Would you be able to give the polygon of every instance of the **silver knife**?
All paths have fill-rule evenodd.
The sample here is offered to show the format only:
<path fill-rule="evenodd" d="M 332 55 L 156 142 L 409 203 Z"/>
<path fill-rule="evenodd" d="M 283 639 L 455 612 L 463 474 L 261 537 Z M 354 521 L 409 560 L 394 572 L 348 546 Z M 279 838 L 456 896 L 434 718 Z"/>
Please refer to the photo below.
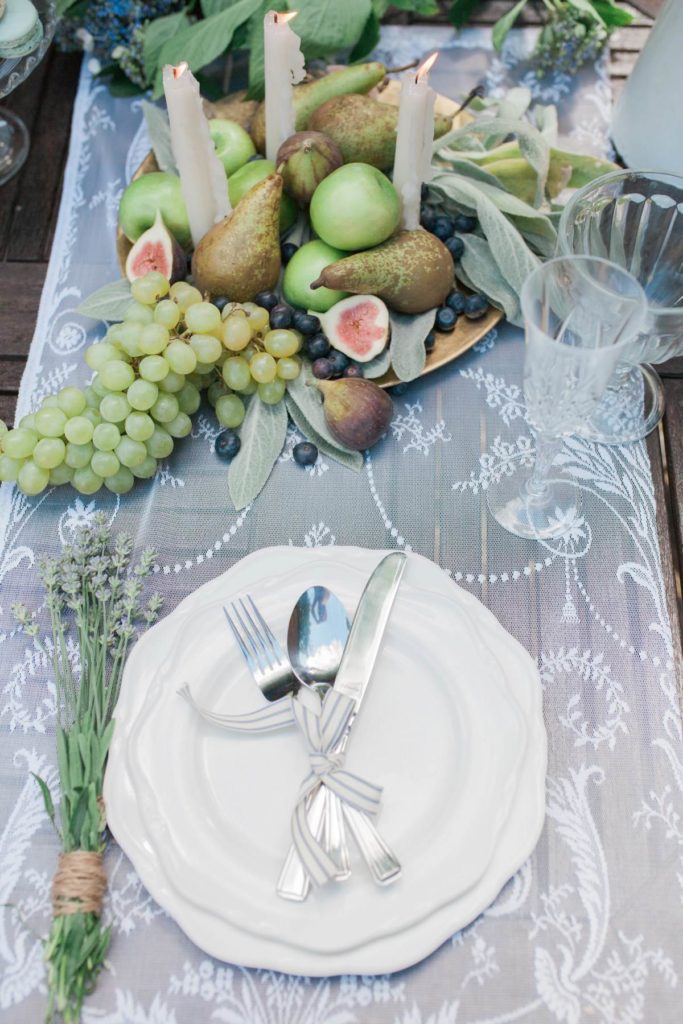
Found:
<path fill-rule="evenodd" d="M 372 574 L 360 598 L 333 688 L 355 701 L 354 713 L 337 749 L 343 750 L 348 742 L 351 727 L 366 692 L 407 560 L 405 553 L 395 551 L 383 558 Z M 372 821 L 365 814 L 345 805 L 343 809 L 344 816 L 378 884 L 387 884 L 397 879 L 401 870 L 399 862 L 377 831 Z M 308 894 L 310 881 L 293 845 L 288 855 L 277 886 L 278 896 L 301 902 Z M 320 836 L 325 818 L 326 802 L 330 797 L 339 806 L 334 796 L 322 786 L 311 794 L 308 815 L 309 827 L 316 836 Z M 343 829 L 337 828 L 329 832 L 330 839 L 336 838 L 336 849 L 330 850 L 331 855 L 343 865 Z M 348 876 L 348 866 L 340 872 L 339 879 Z"/>

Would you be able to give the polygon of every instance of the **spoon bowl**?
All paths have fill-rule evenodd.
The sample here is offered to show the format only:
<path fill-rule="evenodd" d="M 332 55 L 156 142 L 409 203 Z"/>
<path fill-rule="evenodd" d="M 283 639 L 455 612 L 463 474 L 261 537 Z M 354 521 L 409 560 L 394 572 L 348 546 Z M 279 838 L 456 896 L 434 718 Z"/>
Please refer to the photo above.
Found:
<path fill-rule="evenodd" d="M 307 589 L 299 598 L 290 617 L 287 638 L 287 646 L 291 667 L 297 678 L 304 684 L 317 689 L 322 693 L 333 684 L 339 667 L 350 628 L 350 624 L 345 610 L 340 600 L 326 587 L 314 586 Z"/>

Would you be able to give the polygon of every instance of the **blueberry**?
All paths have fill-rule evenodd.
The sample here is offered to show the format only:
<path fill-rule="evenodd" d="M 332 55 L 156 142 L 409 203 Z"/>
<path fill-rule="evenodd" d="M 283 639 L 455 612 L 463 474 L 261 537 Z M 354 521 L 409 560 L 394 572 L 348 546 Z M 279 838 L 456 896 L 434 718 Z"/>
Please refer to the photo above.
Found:
<path fill-rule="evenodd" d="M 434 224 L 432 230 L 437 237 L 443 241 L 447 239 L 453 234 L 454 226 L 452 219 L 446 216 L 440 215 L 435 218 Z"/>
<path fill-rule="evenodd" d="M 434 330 L 430 331 L 425 339 L 424 345 L 427 353 L 431 352 L 434 348 L 436 341 L 436 335 Z"/>
<path fill-rule="evenodd" d="M 330 351 L 330 344 L 324 333 L 317 333 L 306 340 L 305 347 L 306 352 L 310 359 L 313 360 L 326 357 Z"/>
<path fill-rule="evenodd" d="M 423 204 L 420 211 L 420 221 L 422 226 L 428 231 L 432 231 L 433 229 L 436 218 L 436 214 L 433 208 Z"/>
<path fill-rule="evenodd" d="M 290 329 L 293 317 L 291 308 L 284 304 L 277 304 L 270 310 L 270 325 L 272 329 Z"/>
<path fill-rule="evenodd" d="M 448 306 L 458 315 L 462 314 L 465 310 L 466 296 L 462 292 L 455 290 L 451 292 L 446 300 L 446 305 Z"/>
<path fill-rule="evenodd" d="M 265 308 L 270 311 L 279 304 L 279 299 L 277 293 L 273 291 L 263 291 L 256 294 L 253 301 L 259 306 Z"/>
<path fill-rule="evenodd" d="M 458 214 L 453 218 L 454 222 L 454 231 L 461 233 L 467 233 L 473 231 L 477 225 L 477 220 L 474 216 L 463 214 Z"/>
<path fill-rule="evenodd" d="M 357 364 L 352 363 L 345 368 L 342 375 L 347 378 L 362 378 L 364 375 L 362 367 Z"/>
<path fill-rule="evenodd" d="M 437 310 L 435 323 L 436 329 L 441 332 L 451 332 L 455 327 L 457 319 L 457 315 L 449 306 L 443 306 Z"/>
<path fill-rule="evenodd" d="M 457 235 L 453 235 L 447 239 L 444 244 L 449 251 L 454 261 L 459 260 L 464 251 L 464 244 L 462 238 Z"/>
<path fill-rule="evenodd" d="M 473 320 L 478 319 L 484 316 L 488 309 L 488 302 L 484 295 L 478 294 L 474 294 L 466 297 L 464 312 L 466 317 Z"/>
<path fill-rule="evenodd" d="M 346 355 L 339 351 L 333 349 L 328 356 L 328 360 L 332 366 L 333 376 L 340 377 L 348 365 L 350 361 Z"/>
<path fill-rule="evenodd" d="M 223 296 L 219 296 L 212 299 L 212 303 L 221 311 L 222 311 L 229 301 L 227 297 Z"/>
<path fill-rule="evenodd" d="M 421 201 L 425 201 L 429 196 L 429 188 L 427 184 L 423 182 L 421 185 Z"/>
<path fill-rule="evenodd" d="M 287 242 L 281 245 L 281 257 L 284 264 L 288 263 L 289 261 L 297 251 L 298 247 L 295 243 Z"/>
<path fill-rule="evenodd" d="M 405 394 L 408 388 L 408 383 L 399 383 L 392 387 L 391 390 L 393 395 L 398 396 Z"/>
<path fill-rule="evenodd" d="M 312 372 L 315 377 L 322 380 L 329 379 L 333 376 L 334 368 L 330 359 L 326 358 L 317 358 L 312 365 Z"/>
<path fill-rule="evenodd" d="M 240 438 L 236 431 L 232 429 L 225 429 L 219 433 L 215 440 L 215 452 L 221 458 L 227 460 L 231 460 L 238 454 L 241 444 Z"/>
<path fill-rule="evenodd" d="M 313 465 L 316 461 L 318 457 L 318 449 L 313 443 L 307 442 L 301 442 L 293 447 L 293 456 L 298 465 L 305 466 Z"/>
<path fill-rule="evenodd" d="M 295 311 L 293 315 L 293 327 L 305 336 L 315 335 L 320 329 L 321 325 L 318 317 L 299 311 Z"/>

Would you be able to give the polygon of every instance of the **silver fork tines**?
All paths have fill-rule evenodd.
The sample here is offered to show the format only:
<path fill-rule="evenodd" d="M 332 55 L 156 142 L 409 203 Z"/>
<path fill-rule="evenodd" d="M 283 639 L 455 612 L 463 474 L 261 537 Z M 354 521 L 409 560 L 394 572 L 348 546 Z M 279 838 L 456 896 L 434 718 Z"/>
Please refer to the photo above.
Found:
<path fill-rule="evenodd" d="M 268 701 L 275 701 L 286 695 L 295 693 L 300 686 L 291 670 L 290 664 L 279 643 L 267 624 L 250 595 L 246 595 L 246 602 L 242 598 L 231 603 L 231 609 L 223 608 L 227 621 L 244 658 L 257 684 Z"/>

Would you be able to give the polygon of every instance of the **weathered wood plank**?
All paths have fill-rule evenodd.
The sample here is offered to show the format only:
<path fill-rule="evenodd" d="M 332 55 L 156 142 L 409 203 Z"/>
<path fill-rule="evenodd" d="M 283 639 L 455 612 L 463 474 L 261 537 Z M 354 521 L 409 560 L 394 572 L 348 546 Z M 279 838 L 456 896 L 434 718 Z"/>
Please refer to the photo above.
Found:
<path fill-rule="evenodd" d="M 0 347 L 3 357 L 27 357 L 34 330 L 37 311 L 47 268 L 47 263 L 24 264 L 6 263 L 0 265 Z"/>
<path fill-rule="evenodd" d="M 19 387 L 25 366 L 26 360 L 22 358 L 17 359 L 5 358 L 0 356 L 0 393 L 9 394 L 16 394 Z"/>
<path fill-rule="evenodd" d="M 21 176 L 10 228 L 6 256 L 8 260 L 29 261 L 42 259 L 54 211 L 58 204 L 61 177 L 68 150 L 69 129 L 80 64 L 80 56 L 76 54 L 57 54 L 53 60 L 48 89 L 44 90 L 33 132 L 31 152 Z"/>
<path fill-rule="evenodd" d="M 4 395 L 0 392 L 0 419 L 2 420 L 9 426 L 13 425 L 16 405 L 16 395 L 12 394 Z"/>
<path fill-rule="evenodd" d="M 681 602 L 680 577 L 681 555 L 681 535 L 674 524 L 683 500 L 683 486 L 677 492 L 672 483 L 671 464 L 669 460 L 670 445 L 668 439 L 668 434 L 671 428 L 671 417 L 666 429 L 662 426 L 648 438 L 648 450 L 651 462 L 656 508 L 658 537 L 663 578 L 667 605 L 672 631 L 673 654 L 679 688 L 679 703 L 683 709 L 683 606 Z M 681 417 L 678 430 L 683 432 L 683 385 L 680 396 Z M 679 433 L 679 449 L 683 433 Z M 679 460 L 679 472 L 682 467 Z"/>

